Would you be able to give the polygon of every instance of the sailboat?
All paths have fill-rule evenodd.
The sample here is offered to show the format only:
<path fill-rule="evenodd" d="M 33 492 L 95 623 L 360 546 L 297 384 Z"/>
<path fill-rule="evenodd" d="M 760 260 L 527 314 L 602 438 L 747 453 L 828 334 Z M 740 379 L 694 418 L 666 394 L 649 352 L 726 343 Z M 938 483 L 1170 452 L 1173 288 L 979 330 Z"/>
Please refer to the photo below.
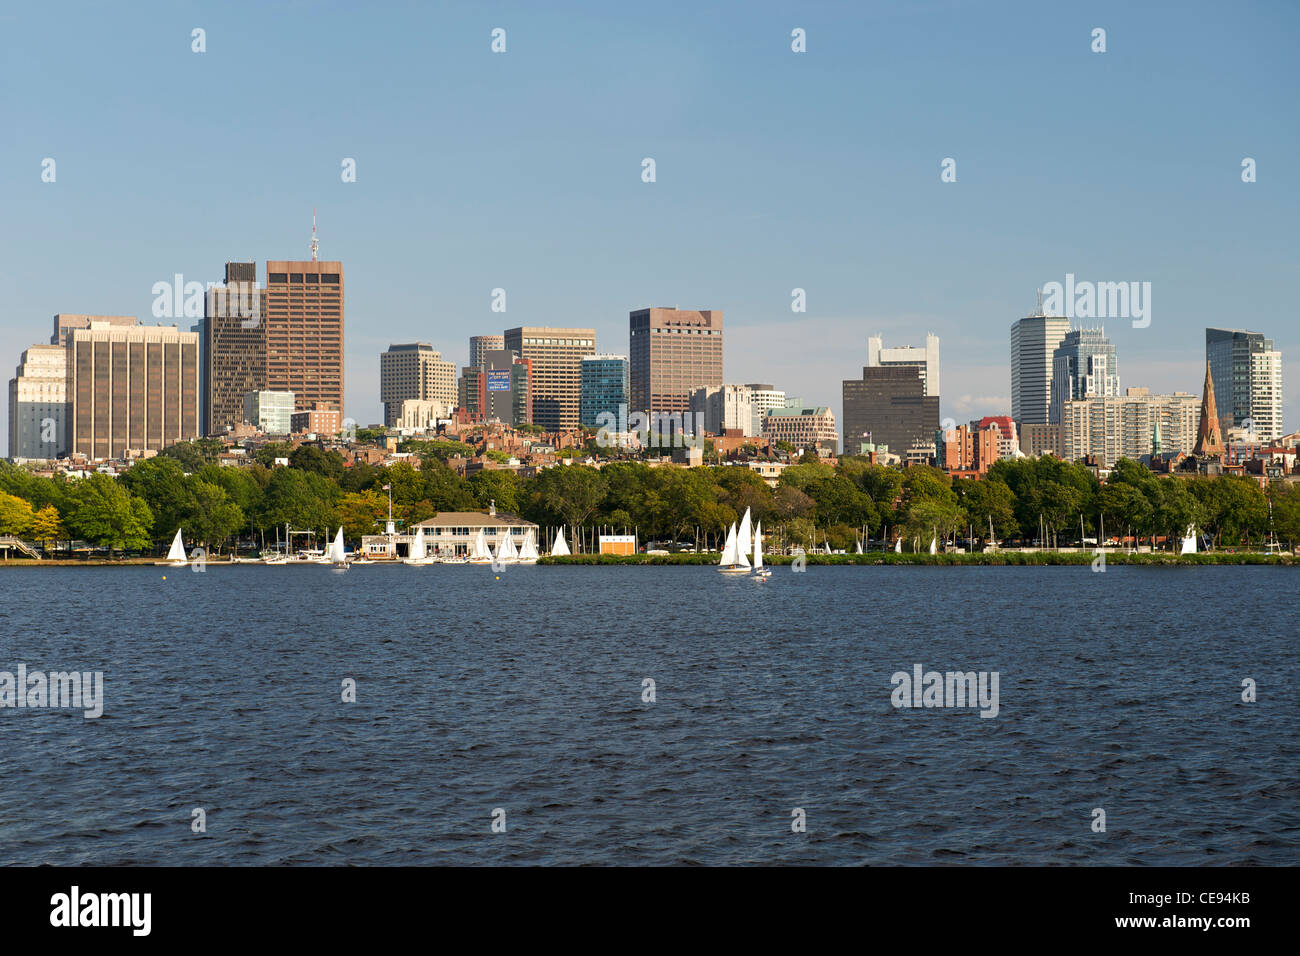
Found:
<path fill-rule="evenodd" d="M 332 562 L 332 570 L 336 572 L 344 572 L 348 570 L 348 564 L 343 537 L 343 532 L 341 524 L 337 530 L 335 538 L 326 551 Z"/>
<path fill-rule="evenodd" d="M 490 564 L 494 560 L 489 550 L 484 529 L 480 527 L 471 545 L 468 562 L 472 564 Z"/>
<path fill-rule="evenodd" d="M 509 529 L 507 529 L 498 543 L 496 555 L 496 564 L 514 564 L 518 563 L 518 552 L 513 541 L 513 536 Z"/>
<path fill-rule="evenodd" d="M 860 555 L 864 553 L 861 540 L 859 539 L 855 541 L 855 554 Z"/>
<path fill-rule="evenodd" d="M 182 530 L 178 528 L 165 561 L 155 562 L 155 566 L 176 567 L 184 567 L 188 563 L 182 539 Z"/>
<path fill-rule="evenodd" d="M 745 554 L 741 552 L 739 545 L 736 526 L 734 521 L 729 529 L 727 537 L 717 570 L 722 573 L 747 573 L 750 569 L 750 564 Z"/>
<path fill-rule="evenodd" d="M 1197 545 L 1194 525 L 1189 525 L 1185 535 L 1181 540 L 1180 555 L 1197 553 Z"/>
<path fill-rule="evenodd" d="M 937 552 L 937 532 L 932 538 L 929 547 L 929 554 L 934 556 Z"/>
<path fill-rule="evenodd" d="M 751 552 L 752 543 L 751 510 L 747 507 L 737 531 L 737 553 L 747 559 Z"/>
<path fill-rule="evenodd" d="M 422 526 L 417 526 L 416 534 L 412 542 L 409 555 L 402 563 L 409 565 L 418 566 L 434 564 L 437 559 L 428 555 L 424 538 Z"/>
<path fill-rule="evenodd" d="M 765 567 L 763 562 L 761 520 L 756 523 L 753 541 L 753 579 L 760 581 L 764 581 L 771 577 L 771 570 Z"/>
<path fill-rule="evenodd" d="M 901 536 L 897 539 L 895 548 L 895 553 L 902 554 L 902 541 Z"/>
<path fill-rule="evenodd" d="M 563 527 L 560 527 L 559 531 L 550 553 L 552 557 L 561 556 L 569 556 L 571 553 L 565 541 Z"/>
<path fill-rule="evenodd" d="M 520 548 L 518 559 L 518 564 L 536 564 L 539 557 L 539 553 L 536 546 L 533 530 L 529 528 L 526 533 L 523 543 Z"/>

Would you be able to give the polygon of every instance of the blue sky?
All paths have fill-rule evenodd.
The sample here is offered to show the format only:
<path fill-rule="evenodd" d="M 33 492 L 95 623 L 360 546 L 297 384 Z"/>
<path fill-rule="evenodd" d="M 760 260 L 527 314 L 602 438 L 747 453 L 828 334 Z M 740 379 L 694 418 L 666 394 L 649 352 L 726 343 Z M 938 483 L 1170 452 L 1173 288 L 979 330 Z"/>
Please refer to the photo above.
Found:
<path fill-rule="evenodd" d="M 343 260 L 347 281 L 347 414 L 364 423 L 379 420 L 378 355 L 390 342 L 428 341 L 459 365 L 468 360 L 468 336 L 523 324 L 595 326 L 600 350 L 627 352 L 627 312 L 652 304 L 725 311 L 727 381 L 765 381 L 840 413 L 840 380 L 860 375 L 869 334 L 882 333 L 887 345 L 919 344 L 928 330 L 941 336 L 942 414 L 959 419 L 1009 410 L 1008 326 L 1033 307 L 1036 288 L 1073 272 L 1079 280 L 1152 282 L 1152 325 L 1107 321 L 1124 386 L 1200 391 L 1206 324 L 1263 330 L 1283 349 L 1287 429 L 1300 428 L 1297 313 L 1298 8 L 1292 3 L 922 3 L 389 4 L 295 3 L 7 4 L 0 15 L 0 361 L 13 367 L 23 347 L 46 340 L 57 311 L 135 314 L 151 323 L 152 285 L 181 272 L 187 280 L 218 281 L 227 259 L 266 259 L 309 257 L 311 208 L 318 209 L 321 258 Z M 489 311 L 494 287 L 507 289 L 507 314 Z M 1106 29 L 1107 53 L 1090 52 L 1092 28 Z M 807 313 L 791 313 L 792 288 L 807 290 Z M 1241 182 L 1242 158 L 1257 160 L 1258 182 Z M 944 157 L 957 160 L 957 182 L 939 181 Z M 807 53 L 790 51 L 793 28 L 807 30 Z M 506 29 L 507 53 L 490 52 L 494 27 Z M 641 182 L 642 158 L 656 159 L 657 182 Z M 206 30 L 206 53 L 191 53 L 192 28 Z M 357 182 L 340 181 L 343 158 L 356 159 Z M 41 182 L 43 158 L 56 159 L 57 182 Z"/>

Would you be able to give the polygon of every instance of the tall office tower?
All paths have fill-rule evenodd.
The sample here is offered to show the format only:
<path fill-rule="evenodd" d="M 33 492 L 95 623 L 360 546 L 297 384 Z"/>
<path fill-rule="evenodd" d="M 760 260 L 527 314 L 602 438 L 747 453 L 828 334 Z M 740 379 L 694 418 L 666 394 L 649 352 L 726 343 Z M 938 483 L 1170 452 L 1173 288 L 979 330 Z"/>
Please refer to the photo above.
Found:
<path fill-rule="evenodd" d="M 863 444 L 885 445 L 889 452 L 906 459 L 908 449 L 932 443 L 939 426 L 939 396 L 926 394 L 925 369 L 909 365 L 864 366 L 862 380 L 843 380 L 842 387 L 844 425 L 844 454 L 863 454 Z"/>
<path fill-rule="evenodd" d="M 1121 396 L 1095 396 L 1067 401 L 1063 407 L 1060 428 L 1061 457 L 1070 461 L 1093 455 L 1108 469 L 1122 456 L 1135 460 L 1157 451 L 1191 453 L 1196 442 L 1199 401 L 1195 395 L 1180 392 L 1168 395 L 1151 395 L 1148 389 L 1131 387 Z"/>
<path fill-rule="evenodd" d="M 504 332 L 505 349 L 530 362 L 531 371 L 531 394 L 533 423 L 554 431 L 575 428 L 579 423 L 581 387 L 581 359 L 595 350 L 595 330 L 587 328 L 519 327 Z"/>
<path fill-rule="evenodd" d="M 1069 330 L 1069 318 L 1064 316 L 1047 316 L 1041 313 L 1041 293 L 1038 313 L 1018 320 L 1011 326 L 1010 341 L 1010 357 L 1012 404 L 1012 417 L 1018 425 L 1029 424 L 1049 424 L 1054 354 Z"/>
<path fill-rule="evenodd" d="M 745 386 L 749 391 L 753 417 L 750 434 L 759 435 L 762 431 L 763 418 L 773 409 L 785 407 L 786 397 L 784 390 L 776 390 L 772 384 L 760 383 L 749 383 Z M 800 401 L 795 405 L 802 405 Z"/>
<path fill-rule="evenodd" d="M 880 335 L 868 338 L 868 367 L 915 366 L 923 369 L 923 379 L 925 386 L 925 396 L 940 396 L 939 357 L 939 338 L 935 335 L 927 333 L 924 347 L 903 346 L 884 349 Z"/>
<path fill-rule="evenodd" d="M 1262 333 L 1231 329 L 1206 328 L 1206 355 L 1214 380 L 1221 430 L 1242 426 L 1249 418 L 1254 433 L 1262 440 L 1269 441 L 1282 436 L 1282 353 L 1274 348 L 1273 340 L 1265 338 Z"/>
<path fill-rule="evenodd" d="M 205 298 L 205 314 L 202 322 L 201 381 L 204 391 L 202 405 L 202 432 L 206 435 L 219 435 L 245 420 L 244 400 L 247 393 L 265 389 L 267 374 L 267 327 L 263 319 L 266 304 L 265 291 L 257 288 L 256 262 L 226 262 L 223 286 L 208 288 Z"/>
<path fill-rule="evenodd" d="M 50 344 L 67 347 L 70 334 L 74 329 L 88 329 L 92 321 L 116 327 L 139 326 L 138 319 L 134 316 L 116 316 L 64 313 L 60 313 L 53 316 L 54 330 L 50 340 Z"/>
<path fill-rule="evenodd" d="M 1049 424 L 1060 424 L 1064 402 L 1090 397 L 1114 397 L 1120 395 L 1120 384 L 1115 347 L 1108 341 L 1102 328 L 1069 330 L 1053 354 Z"/>
<path fill-rule="evenodd" d="M 623 416 L 627 414 L 629 379 L 627 356 L 611 354 L 586 355 L 582 360 L 580 368 L 580 424 L 590 427 L 599 427 L 599 416 L 605 413 L 613 414 L 618 421 L 621 405 Z"/>
<path fill-rule="evenodd" d="M 479 405 L 484 421 L 499 421 L 514 427 L 532 423 L 531 388 L 531 361 L 516 356 L 512 351 L 505 349 L 494 349 L 484 353 L 482 374 L 477 380 L 480 384 Z"/>
<path fill-rule="evenodd" d="M 9 415 L 8 454 L 11 459 L 53 459 L 66 450 L 66 351 L 62 346 L 51 344 L 32 345 L 23 352 L 14 377 L 9 384 Z"/>
<path fill-rule="evenodd" d="M 449 408 L 457 404 L 457 390 L 456 369 L 454 363 L 442 360 L 441 353 L 425 343 L 391 345 L 380 357 L 380 399 L 384 406 L 386 427 L 395 426 L 400 416 L 402 402 L 407 400 L 434 401 Z"/>
<path fill-rule="evenodd" d="M 721 385 L 723 381 L 723 314 L 721 310 L 698 311 L 661 308 L 649 308 L 631 312 L 629 317 L 630 335 L 630 358 L 629 369 L 631 410 L 655 413 L 689 412 L 691 394 L 700 387 Z"/>
<path fill-rule="evenodd" d="M 486 369 L 471 365 L 462 368 L 458 384 L 457 407 L 469 422 L 484 422 L 484 408 L 486 385 Z"/>
<path fill-rule="evenodd" d="M 470 366 L 486 369 L 486 354 L 490 351 L 501 350 L 505 348 L 505 340 L 503 335 L 480 335 L 470 337 Z"/>
<path fill-rule="evenodd" d="M 262 385 L 265 389 L 294 392 L 297 411 L 330 407 L 344 413 L 344 276 L 341 261 L 304 261 L 267 261 L 266 303 L 262 320 L 266 327 L 266 380 Z"/>
<path fill-rule="evenodd" d="M 68 433 L 68 451 L 95 459 L 120 458 L 127 449 L 135 451 L 161 450 L 173 443 L 199 437 L 198 406 L 198 335 L 172 326 L 147 326 L 125 327 L 92 321 L 89 328 L 70 330 L 67 351 L 67 395 L 70 406 Z"/>
<path fill-rule="evenodd" d="M 744 437 L 754 437 L 762 433 L 761 423 L 757 431 L 753 429 L 755 414 L 752 392 L 747 385 L 723 385 L 719 386 L 704 386 L 692 392 L 690 412 L 698 417 L 695 421 L 702 421 L 703 431 L 720 436 L 727 430 L 739 430 Z"/>

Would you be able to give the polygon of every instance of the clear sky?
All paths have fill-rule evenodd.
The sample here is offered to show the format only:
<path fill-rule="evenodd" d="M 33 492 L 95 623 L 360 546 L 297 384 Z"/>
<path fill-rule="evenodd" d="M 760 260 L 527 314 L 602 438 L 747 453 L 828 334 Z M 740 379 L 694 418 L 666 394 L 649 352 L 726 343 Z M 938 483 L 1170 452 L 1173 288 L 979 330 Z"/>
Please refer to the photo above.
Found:
<path fill-rule="evenodd" d="M 847 3 L 7 3 L 0 7 L 0 358 L 10 368 L 27 345 L 48 340 L 54 312 L 134 314 L 151 323 L 154 282 L 220 280 L 225 261 L 291 258 L 309 258 L 312 207 L 318 210 L 321 259 L 341 259 L 346 269 L 346 413 L 363 423 L 379 421 L 378 354 L 392 342 L 427 341 L 460 366 L 468 360 L 468 336 L 523 324 L 595 326 L 600 351 L 628 351 L 627 312 L 650 304 L 724 310 L 726 381 L 764 381 L 840 413 L 840 380 L 861 375 L 868 334 L 881 333 L 888 347 L 941 336 L 942 416 L 958 419 L 1009 411 L 1008 326 L 1034 307 L 1036 288 L 1071 273 L 1081 280 L 1152 282 L 1151 326 L 1106 321 L 1124 386 L 1200 391 L 1206 324 L 1262 330 L 1283 350 L 1287 430 L 1300 428 L 1297 231 L 1300 7 L 1293 3 L 851 2 Z M 507 289 L 507 313 L 490 312 L 493 288 Z M 1242 158 L 1256 160 L 1258 182 L 1242 183 Z M 956 159 L 957 182 L 939 181 L 944 158 Z M 807 312 L 790 311 L 793 288 L 806 289 Z M 791 52 L 793 28 L 806 30 L 807 53 Z M 657 182 L 641 182 L 642 158 L 655 159 Z M 1106 53 L 1091 52 L 1093 28 L 1106 29 Z M 495 27 L 506 29 L 506 53 L 490 51 Z M 192 29 L 206 30 L 206 53 L 192 53 Z M 356 182 L 341 181 L 343 158 L 356 160 Z M 56 160 L 56 182 L 41 182 L 44 158 Z"/>

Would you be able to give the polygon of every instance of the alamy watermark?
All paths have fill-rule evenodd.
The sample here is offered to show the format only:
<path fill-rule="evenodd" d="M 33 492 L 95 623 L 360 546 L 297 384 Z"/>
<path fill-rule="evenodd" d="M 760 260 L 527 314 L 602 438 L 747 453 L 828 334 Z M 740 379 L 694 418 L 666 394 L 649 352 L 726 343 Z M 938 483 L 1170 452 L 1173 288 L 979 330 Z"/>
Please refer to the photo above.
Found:
<path fill-rule="evenodd" d="M 103 672 L 60 672 L 28 671 L 26 664 L 19 664 L 16 673 L 0 670 L 0 708 L 72 708 L 83 709 L 84 719 L 95 719 L 103 715 Z"/>
<path fill-rule="evenodd" d="M 1147 328 L 1151 321 L 1152 282 L 1148 281 L 1093 282 L 1089 281 L 1076 282 L 1074 274 L 1067 272 L 1064 284 L 1053 281 L 1043 285 L 1042 313 L 1049 315 L 1076 318 L 1103 318 L 1132 319 L 1133 328 Z"/>
<path fill-rule="evenodd" d="M 704 448 L 704 414 L 700 412 L 658 412 L 650 413 L 639 411 L 629 413 L 627 405 L 620 403 L 617 413 L 609 411 L 600 412 L 597 416 L 596 444 L 601 447 L 624 447 L 635 443 L 642 447 L 653 448 Z"/>
<path fill-rule="evenodd" d="M 914 664 L 912 673 L 900 671 L 894 673 L 891 678 L 894 689 L 891 694 L 891 703 L 896 708 L 931 708 L 980 707 L 980 718 L 993 718 L 999 714 L 999 672 L 923 672 L 922 664 Z"/>
<path fill-rule="evenodd" d="M 254 282 L 236 282 L 226 286 L 211 281 L 205 284 L 197 281 L 186 282 L 182 274 L 176 273 L 170 283 L 165 280 L 153 283 L 151 294 L 155 297 L 151 309 L 154 318 L 201 318 L 205 316 L 240 317 L 242 328 L 259 328 L 261 318 L 262 288 Z"/>

